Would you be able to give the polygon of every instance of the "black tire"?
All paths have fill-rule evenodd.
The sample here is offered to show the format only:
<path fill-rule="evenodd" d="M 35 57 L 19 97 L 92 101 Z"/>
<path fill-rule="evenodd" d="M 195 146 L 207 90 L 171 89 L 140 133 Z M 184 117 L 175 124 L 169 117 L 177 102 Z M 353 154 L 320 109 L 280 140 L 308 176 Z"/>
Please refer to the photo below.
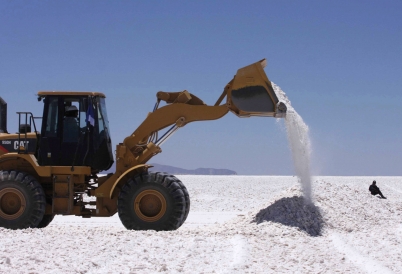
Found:
<path fill-rule="evenodd" d="M 43 218 L 37 226 L 37 228 L 44 228 L 48 226 L 54 218 L 56 216 L 53 214 L 51 215 L 44 215 Z"/>
<path fill-rule="evenodd" d="M 184 223 L 186 220 L 190 210 L 190 201 L 189 194 L 186 187 L 184 185 L 178 178 L 172 175 L 168 175 L 168 179 L 167 177 L 166 179 L 174 180 L 177 184 L 179 184 L 184 194 L 185 198 L 185 214 L 184 214 L 182 223 Z"/>
<path fill-rule="evenodd" d="M 45 211 L 45 207 L 46 203 L 45 199 L 45 195 L 42 187 L 35 178 L 24 172 L 13 170 L 11 171 L 0 171 L 0 226 L 5 228 L 14 229 L 36 228 L 43 218 Z"/>
<path fill-rule="evenodd" d="M 135 176 L 128 181 L 123 187 L 119 195 L 118 202 L 118 212 L 120 220 L 127 229 L 140 230 L 154 230 L 158 231 L 165 230 L 174 230 L 180 227 L 187 217 L 189 208 L 189 202 L 186 202 L 186 195 L 187 191 L 184 186 L 177 178 L 166 173 L 154 172 L 147 172 Z"/>

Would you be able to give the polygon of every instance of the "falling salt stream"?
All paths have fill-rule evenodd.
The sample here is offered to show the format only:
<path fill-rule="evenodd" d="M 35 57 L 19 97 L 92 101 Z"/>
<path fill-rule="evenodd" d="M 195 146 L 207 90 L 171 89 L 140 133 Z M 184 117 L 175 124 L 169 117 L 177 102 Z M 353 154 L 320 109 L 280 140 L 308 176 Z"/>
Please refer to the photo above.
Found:
<path fill-rule="evenodd" d="M 287 107 L 287 112 L 285 120 L 285 123 L 289 145 L 292 153 L 293 161 L 296 173 L 299 179 L 302 189 L 303 195 L 308 203 L 312 203 L 312 191 L 311 182 L 310 165 L 311 145 L 309 135 L 309 128 L 300 116 L 291 105 L 290 100 L 277 84 L 272 83 L 273 88 L 278 97 L 279 101 L 282 101 Z"/>

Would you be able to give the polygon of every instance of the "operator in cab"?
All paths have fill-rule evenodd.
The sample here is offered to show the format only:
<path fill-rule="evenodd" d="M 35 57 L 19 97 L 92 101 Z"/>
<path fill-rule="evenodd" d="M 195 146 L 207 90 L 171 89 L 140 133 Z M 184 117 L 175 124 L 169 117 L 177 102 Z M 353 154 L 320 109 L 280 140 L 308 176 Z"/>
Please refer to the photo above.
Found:
<path fill-rule="evenodd" d="M 65 116 L 63 126 L 63 142 L 78 142 L 79 134 L 79 123 L 77 117 L 78 119 L 78 110 L 76 106 L 66 106 L 65 109 Z"/>

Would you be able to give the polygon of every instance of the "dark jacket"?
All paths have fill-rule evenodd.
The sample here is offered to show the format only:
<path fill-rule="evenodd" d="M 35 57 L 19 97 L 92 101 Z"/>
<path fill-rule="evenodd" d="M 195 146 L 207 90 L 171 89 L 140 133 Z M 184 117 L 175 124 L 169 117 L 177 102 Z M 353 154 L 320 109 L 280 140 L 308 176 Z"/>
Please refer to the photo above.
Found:
<path fill-rule="evenodd" d="M 369 190 L 372 194 L 376 194 L 380 192 L 380 190 L 376 185 L 372 184 L 371 186 L 370 184 Z"/>

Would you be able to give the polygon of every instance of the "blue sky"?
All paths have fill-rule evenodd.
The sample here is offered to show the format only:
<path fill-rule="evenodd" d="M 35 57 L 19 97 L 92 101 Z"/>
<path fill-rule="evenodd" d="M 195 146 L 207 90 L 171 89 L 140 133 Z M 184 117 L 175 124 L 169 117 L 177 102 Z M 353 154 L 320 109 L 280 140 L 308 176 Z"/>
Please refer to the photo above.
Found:
<path fill-rule="evenodd" d="M 37 116 L 42 116 L 42 103 L 37 103 L 35 93 L 40 90 L 100 91 L 106 94 L 113 144 L 123 141 L 143 120 L 154 105 L 157 91 L 180 91 L 186 89 L 195 94 L 209 104 L 213 104 L 239 68 L 264 58 L 268 59 L 267 76 L 286 92 L 294 107 L 309 125 L 313 148 L 312 171 L 318 175 L 401 175 L 402 149 L 401 141 L 402 125 L 402 76 L 402 1 L 10 1 L 2 0 L 0 6 L 0 96 L 8 102 L 8 131 L 17 131 L 17 111 L 31 111 Z M 181 129 L 162 146 L 163 152 L 150 161 L 189 169 L 201 167 L 230 168 L 241 174 L 272 175 L 288 175 L 294 172 L 283 123 L 271 118 L 240 119 L 230 113 L 218 121 L 192 123 Z"/>

